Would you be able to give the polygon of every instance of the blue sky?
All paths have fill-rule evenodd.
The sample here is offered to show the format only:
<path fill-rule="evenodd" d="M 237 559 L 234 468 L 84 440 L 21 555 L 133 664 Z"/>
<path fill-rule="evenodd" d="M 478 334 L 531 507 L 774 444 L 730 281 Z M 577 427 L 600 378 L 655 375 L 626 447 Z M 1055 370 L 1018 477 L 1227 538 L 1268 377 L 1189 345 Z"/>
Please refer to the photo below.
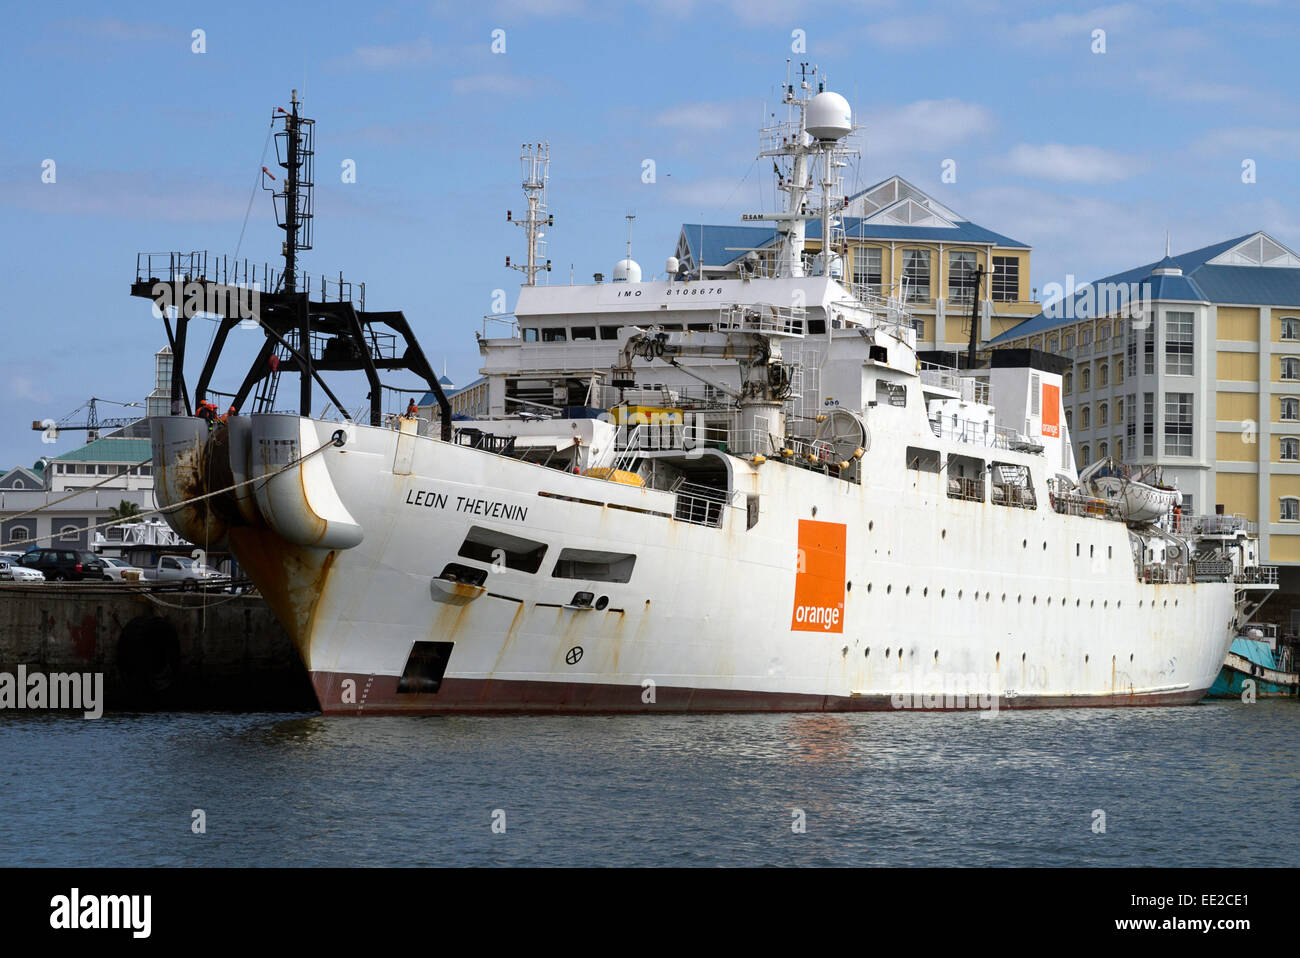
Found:
<path fill-rule="evenodd" d="M 5 295 L 0 371 L 0 467 L 75 448 L 76 432 L 43 446 L 30 421 L 67 414 L 91 395 L 140 401 L 152 386 L 152 353 L 166 340 L 147 303 L 127 296 L 137 251 L 236 250 L 272 112 L 298 87 L 317 126 L 316 241 L 305 268 L 366 281 L 370 307 L 404 309 L 431 360 L 462 383 L 474 377 L 480 361 L 473 334 L 501 288 L 512 306 L 520 278 L 503 261 L 522 254 L 522 232 L 505 221 L 506 209 L 520 210 L 519 145 L 539 138 L 551 141 L 552 282 L 607 273 L 625 249 L 627 212 L 635 212 L 634 254 L 648 275 L 661 271 L 683 221 L 734 223 L 741 212 L 772 207 L 767 171 L 753 164 L 758 124 L 790 57 L 816 62 L 866 126 L 854 188 L 900 173 L 970 220 L 1034 246 L 1032 285 L 1095 277 L 1160 257 L 1168 229 L 1176 252 L 1259 229 L 1300 250 L 1300 102 L 1294 82 L 1300 23 L 1295 3 L 1214 3 L 862 2 L 807 5 L 758 0 L 712 3 L 485 0 L 412 4 L 179 4 L 23 4 L 8 9 L 0 51 L 4 140 L 0 150 L 0 261 Z M 280 247 L 267 194 L 257 191 L 239 255 L 272 260 Z M 939 180 L 944 159 L 956 161 L 956 183 Z M 356 183 L 340 181 L 344 160 L 356 161 Z M 791 53 L 794 30 L 806 34 L 807 54 Z M 656 182 L 642 183 L 643 160 L 655 160 Z M 1241 182 L 1245 159 L 1255 160 L 1256 182 Z M 203 30 L 206 53 L 192 53 L 193 30 Z M 40 179 L 46 159 L 55 160 L 55 183 Z M 505 53 L 490 49 L 496 29 L 505 31 Z M 1105 53 L 1094 52 L 1096 30 L 1105 30 Z"/>

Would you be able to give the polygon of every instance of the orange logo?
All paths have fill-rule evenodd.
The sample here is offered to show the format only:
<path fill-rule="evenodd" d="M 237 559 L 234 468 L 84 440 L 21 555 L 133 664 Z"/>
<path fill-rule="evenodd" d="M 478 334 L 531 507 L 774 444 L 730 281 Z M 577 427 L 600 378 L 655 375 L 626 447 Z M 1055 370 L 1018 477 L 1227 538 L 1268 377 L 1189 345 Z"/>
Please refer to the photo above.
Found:
<path fill-rule="evenodd" d="M 842 633 L 844 620 L 846 524 L 799 520 L 795 592 L 791 631 L 802 631 Z"/>
<path fill-rule="evenodd" d="M 1060 434 L 1059 424 L 1060 390 L 1057 385 L 1042 384 L 1042 406 L 1041 429 L 1042 435 L 1059 438 Z"/>

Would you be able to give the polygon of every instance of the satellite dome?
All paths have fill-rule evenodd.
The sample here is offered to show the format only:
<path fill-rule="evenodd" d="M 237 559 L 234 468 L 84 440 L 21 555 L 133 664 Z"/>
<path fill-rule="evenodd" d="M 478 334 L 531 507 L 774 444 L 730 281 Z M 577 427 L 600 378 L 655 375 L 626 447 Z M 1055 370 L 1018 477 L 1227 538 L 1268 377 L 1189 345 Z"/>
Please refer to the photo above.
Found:
<path fill-rule="evenodd" d="M 674 256 L 671 256 L 667 258 L 665 265 L 665 271 L 670 278 L 676 275 L 680 265 L 678 258 Z"/>
<path fill-rule="evenodd" d="M 831 91 L 824 91 L 814 96 L 807 107 L 806 118 L 806 128 L 808 133 L 816 139 L 826 141 L 840 139 L 852 132 L 852 122 L 850 106 L 844 97 Z"/>
<path fill-rule="evenodd" d="M 628 258 L 618 261 L 613 269 L 612 282 L 626 282 L 637 283 L 641 282 L 641 268 L 634 260 Z"/>

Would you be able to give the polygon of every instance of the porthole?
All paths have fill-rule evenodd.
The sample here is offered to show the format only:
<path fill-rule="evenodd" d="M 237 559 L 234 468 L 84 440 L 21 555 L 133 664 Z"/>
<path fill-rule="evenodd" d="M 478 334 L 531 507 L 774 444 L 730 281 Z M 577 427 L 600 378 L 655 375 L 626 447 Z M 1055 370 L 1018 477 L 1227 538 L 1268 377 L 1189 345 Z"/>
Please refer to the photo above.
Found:
<path fill-rule="evenodd" d="M 906 595 L 910 595 L 910 585 L 908 585 L 905 589 L 905 593 Z"/>
<path fill-rule="evenodd" d="M 869 581 L 867 589 L 868 593 L 871 593 L 873 585 Z"/>
<path fill-rule="evenodd" d="M 941 530 L 941 539 L 946 539 L 946 529 L 942 529 L 944 530 Z"/>
<path fill-rule="evenodd" d="M 1167 598 L 1163 603 L 1164 607 L 1167 607 L 1168 603 Z"/>
<path fill-rule="evenodd" d="M 1027 539 L 1023 539 L 1025 540 L 1022 540 L 1022 548 L 1027 548 Z"/>
<path fill-rule="evenodd" d="M 1047 605 L 1050 606 L 1052 602 L 1052 597 L 1048 596 L 1046 602 Z"/>
<path fill-rule="evenodd" d="M 995 654 L 995 662 L 1000 662 L 1000 651 Z"/>
<path fill-rule="evenodd" d="M 934 661 L 937 662 L 939 658 L 939 651 L 936 649 L 934 652 Z"/>
<path fill-rule="evenodd" d="M 1122 600 L 1117 600 L 1117 609 L 1118 609 L 1122 607 Z"/>
<path fill-rule="evenodd" d="M 1022 653 L 1022 661 L 1023 663 L 1026 659 L 1026 657 L 1027 653 Z"/>
<path fill-rule="evenodd" d="M 1006 593 L 1002 593 L 1001 597 L 1001 601 L 1005 604 L 1007 597 Z"/>
<path fill-rule="evenodd" d="M 1022 594 L 1018 594 L 1017 597 L 1017 603 L 1019 604 L 1022 602 L 1023 596 Z"/>
<path fill-rule="evenodd" d="M 940 594 L 941 598 L 945 598 L 946 596 L 946 588 L 942 589 Z"/>
<path fill-rule="evenodd" d="M 1088 663 L 1090 660 L 1090 656 L 1086 654 L 1085 655 L 1085 663 Z"/>
<path fill-rule="evenodd" d="M 814 504 L 811 509 L 811 515 L 815 518 L 817 514 L 817 508 Z"/>
<path fill-rule="evenodd" d="M 892 584 L 887 584 L 886 590 L 888 595 L 892 593 Z"/>
<path fill-rule="evenodd" d="M 1108 608 L 1109 603 L 1108 600 L 1104 600 L 1103 605 L 1104 608 Z"/>
<path fill-rule="evenodd" d="M 1176 599 L 1175 602 L 1175 606 L 1177 607 L 1179 603 L 1179 600 Z"/>
<path fill-rule="evenodd" d="M 1139 608 L 1143 608 L 1144 604 L 1144 600 L 1139 600 Z"/>
<path fill-rule="evenodd" d="M 870 520 L 868 524 L 868 531 L 872 531 L 874 528 L 874 520 Z"/>
<path fill-rule="evenodd" d="M 1095 606 L 1095 600 L 1090 600 L 1090 608 L 1096 607 Z"/>
<path fill-rule="evenodd" d="M 923 597 L 929 596 L 928 595 L 928 585 L 927 587 L 923 587 Z"/>
<path fill-rule="evenodd" d="M 1081 599 L 1076 598 L 1076 608 L 1081 606 Z"/>
<path fill-rule="evenodd" d="M 900 648 L 898 651 L 898 655 L 897 657 L 901 660 L 903 656 L 903 650 Z"/>
<path fill-rule="evenodd" d="M 866 647 L 864 651 L 864 658 L 869 657 L 870 653 L 870 647 Z"/>
<path fill-rule="evenodd" d="M 846 581 L 846 590 L 847 592 L 851 592 L 852 585 L 852 581 L 848 581 L 847 583 Z"/>
<path fill-rule="evenodd" d="M 964 590 L 959 590 L 957 598 L 959 599 L 963 598 Z"/>
<path fill-rule="evenodd" d="M 973 599 L 974 601 L 978 601 L 980 596 L 978 591 L 973 592 Z"/>
<path fill-rule="evenodd" d="M 1037 601 L 1037 597 L 1035 594 L 1032 598 L 1032 604 L 1036 605 Z"/>
<path fill-rule="evenodd" d="M 888 647 L 885 654 L 887 658 L 890 656 L 892 650 Z"/>
<path fill-rule="evenodd" d="M 1134 659 L 1134 656 L 1131 652 L 1130 657 L 1130 661 L 1131 663 Z"/>
<path fill-rule="evenodd" d="M 1045 540 L 1042 544 L 1042 548 L 1045 552 L 1047 548 L 1047 543 Z"/>
<path fill-rule="evenodd" d="M 990 593 L 986 590 L 984 597 L 987 602 L 990 598 Z"/>

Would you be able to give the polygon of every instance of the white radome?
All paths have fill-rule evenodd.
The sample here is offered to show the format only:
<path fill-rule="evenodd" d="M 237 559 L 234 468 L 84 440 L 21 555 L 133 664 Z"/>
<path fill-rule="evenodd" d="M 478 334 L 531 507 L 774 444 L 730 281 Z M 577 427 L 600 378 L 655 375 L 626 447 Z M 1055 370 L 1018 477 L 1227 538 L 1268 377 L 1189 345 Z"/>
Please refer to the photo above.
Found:
<path fill-rule="evenodd" d="M 818 93 L 809 103 L 806 112 L 806 129 L 809 134 L 819 140 L 838 140 L 852 132 L 851 110 L 848 102 L 842 95 L 829 91 Z"/>
<path fill-rule="evenodd" d="M 618 262 L 613 269 L 612 282 L 623 282 L 640 283 L 642 274 L 640 266 L 633 259 L 627 258 Z"/>
<path fill-rule="evenodd" d="M 665 265 L 665 270 L 667 275 L 670 279 L 676 275 L 680 265 L 678 258 L 674 256 L 671 256 L 667 258 Z"/>

